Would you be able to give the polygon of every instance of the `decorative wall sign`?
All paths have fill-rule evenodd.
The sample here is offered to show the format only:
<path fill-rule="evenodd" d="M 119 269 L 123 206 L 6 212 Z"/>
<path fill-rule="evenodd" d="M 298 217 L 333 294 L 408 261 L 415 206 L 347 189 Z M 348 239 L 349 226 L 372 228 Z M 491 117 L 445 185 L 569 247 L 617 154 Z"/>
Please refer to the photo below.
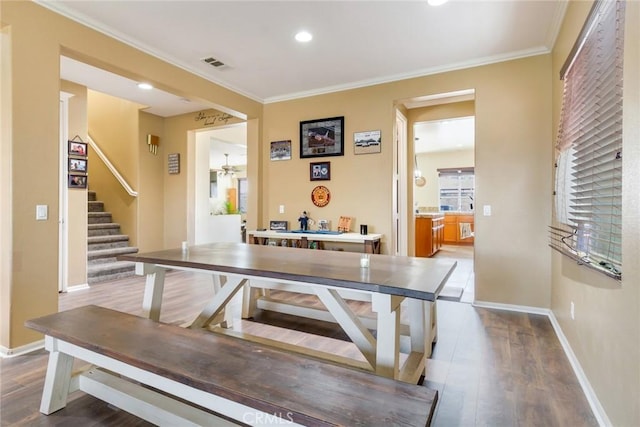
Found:
<path fill-rule="evenodd" d="M 180 172 L 180 154 L 178 153 L 170 153 L 172 154 L 168 154 L 168 173 L 171 174 L 179 174 Z"/>
<path fill-rule="evenodd" d="M 314 205 L 318 207 L 323 207 L 327 205 L 330 201 L 330 192 L 328 188 L 324 186 L 316 186 L 312 191 L 311 195 L 311 199 Z"/>
<path fill-rule="evenodd" d="M 202 121 L 204 126 L 211 126 L 216 124 L 220 124 L 225 125 L 229 120 L 234 117 L 226 113 L 221 113 L 207 114 L 201 111 L 197 113 L 194 120 L 198 122 Z"/>
<path fill-rule="evenodd" d="M 275 141 L 270 143 L 270 160 L 291 160 L 291 140 L 283 140 L 281 141 Z"/>
<path fill-rule="evenodd" d="M 374 131 L 358 132 L 354 133 L 354 153 L 356 154 L 381 153 L 381 131 L 379 130 Z"/>
<path fill-rule="evenodd" d="M 304 158 L 330 156 L 340 156 L 344 155 L 344 117 L 330 118 L 306 121 L 300 122 L 300 158 Z"/>
<path fill-rule="evenodd" d="M 330 180 L 330 162 L 317 162 L 313 163 L 310 163 L 310 181 Z"/>

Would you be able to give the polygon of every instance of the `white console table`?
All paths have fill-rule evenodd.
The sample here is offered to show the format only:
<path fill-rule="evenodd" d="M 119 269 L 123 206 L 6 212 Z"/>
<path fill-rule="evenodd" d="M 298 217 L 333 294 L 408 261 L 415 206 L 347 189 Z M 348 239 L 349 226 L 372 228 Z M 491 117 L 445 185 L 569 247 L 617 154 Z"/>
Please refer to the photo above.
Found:
<path fill-rule="evenodd" d="M 322 242 L 349 243 L 356 243 L 363 244 L 363 252 L 380 254 L 380 245 L 383 234 L 372 234 L 362 235 L 358 233 L 346 233 L 334 234 L 310 232 L 282 232 L 271 230 L 263 231 L 247 231 L 247 242 L 253 244 L 258 244 L 267 245 L 269 240 L 286 240 L 292 242 L 295 247 L 304 248 L 312 248 L 312 242 L 317 242 L 313 248 L 318 249 L 322 249 Z"/>

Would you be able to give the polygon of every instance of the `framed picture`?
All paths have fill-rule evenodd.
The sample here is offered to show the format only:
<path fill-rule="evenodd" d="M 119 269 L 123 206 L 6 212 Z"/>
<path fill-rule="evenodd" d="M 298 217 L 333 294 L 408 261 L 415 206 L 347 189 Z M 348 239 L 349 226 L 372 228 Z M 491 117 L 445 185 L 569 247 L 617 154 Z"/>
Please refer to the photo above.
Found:
<path fill-rule="evenodd" d="M 87 187 L 87 176 L 85 175 L 81 175 L 69 174 L 68 177 L 68 187 L 71 188 L 86 189 Z"/>
<path fill-rule="evenodd" d="M 344 117 L 335 117 L 323 119 L 304 121 L 300 122 L 300 158 L 306 158 L 330 156 L 340 156 L 344 155 Z"/>
<path fill-rule="evenodd" d="M 330 180 L 330 162 L 317 162 L 313 163 L 310 163 L 310 180 L 313 181 Z"/>
<path fill-rule="evenodd" d="M 88 160 L 86 159 L 74 158 L 69 158 L 68 161 L 68 171 L 70 172 L 87 173 L 87 164 Z"/>
<path fill-rule="evenodd" d="M 281 160 L 291 160 L 291 140 L 283 140 L 281 141 L 274 141 L 270 143 L 270 158 L 272 161 Z"/>
<path fill-rule="evenodd" d="M 70 155 L 83 156 L 87 156 L 87 145 L 86 143 L 69 140 L 68 143 L 69 144 L 68 149 L 68 154 Z"/>
<path fill-rule="evenodd" d="M 289 229 L 288 226 L 288 221 L 272 221 L 274 220 L 270 221 L 270 230 L 279 231 L 285 231 Z"/>
<path fill-rule="evenodd" d="M 376 130 L 372 131 L 358 132 L 354 133 L 354 153 L 358 154 L 381 153 L 381 130 Z"/>

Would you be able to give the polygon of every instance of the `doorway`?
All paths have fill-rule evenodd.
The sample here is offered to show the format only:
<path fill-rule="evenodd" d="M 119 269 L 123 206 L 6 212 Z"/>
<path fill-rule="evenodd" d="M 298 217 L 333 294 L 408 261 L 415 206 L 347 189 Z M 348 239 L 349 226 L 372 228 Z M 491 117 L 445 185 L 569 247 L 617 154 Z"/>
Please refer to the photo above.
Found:
<path fill-rule="evenodd" d="M 475 116 L 464 116 L 460 117 L 414 122 L 413 127 L 416 176 L 423 176 L 423 182 L 414 184 L 414 202 L 416 218 L 435 213 L 442 217 L 441 224 L 444 229 L 442 235 L 442 244 L 433 257 L 456 260 L 457 266 L 442 292 L 440 298 L 456 301 L 472 303 L 474 298 L 474 247 L 475 229 L 474 212 L 475 190 Z"/>
<path fill-rule="evenodd" d="M 194 225 L 193 244 L 203 244 L 215 242 L 242 242 L 242 224 L 246 217 L 247 137 L 247 124 L 244 122 L 236 124 L 201 130 L 195 132 L 193 167 L 194 175 L 189 179 L 194 182 L 193 201 Z"/>

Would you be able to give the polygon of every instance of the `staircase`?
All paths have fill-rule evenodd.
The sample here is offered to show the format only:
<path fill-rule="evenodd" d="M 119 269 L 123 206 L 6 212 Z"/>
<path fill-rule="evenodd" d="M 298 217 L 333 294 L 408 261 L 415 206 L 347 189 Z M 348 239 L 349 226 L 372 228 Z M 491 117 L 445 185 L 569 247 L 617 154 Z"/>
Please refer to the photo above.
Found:
<path fill-rule="evenodd" d="M 104 211 L 104 203 L 96 200 L 96 194 L 93 190 L 88 192 L 88 283 L 93 284 L 115 279 L 131 276 L 134 274 L 135 264 L 130 262 L 117 261 L 116 257 L 125 254 L 137 253 L 139 249 L 129 246 L 129 236 L 121 234 L 120 225 L 112 222 L 112 214 Z"/>

